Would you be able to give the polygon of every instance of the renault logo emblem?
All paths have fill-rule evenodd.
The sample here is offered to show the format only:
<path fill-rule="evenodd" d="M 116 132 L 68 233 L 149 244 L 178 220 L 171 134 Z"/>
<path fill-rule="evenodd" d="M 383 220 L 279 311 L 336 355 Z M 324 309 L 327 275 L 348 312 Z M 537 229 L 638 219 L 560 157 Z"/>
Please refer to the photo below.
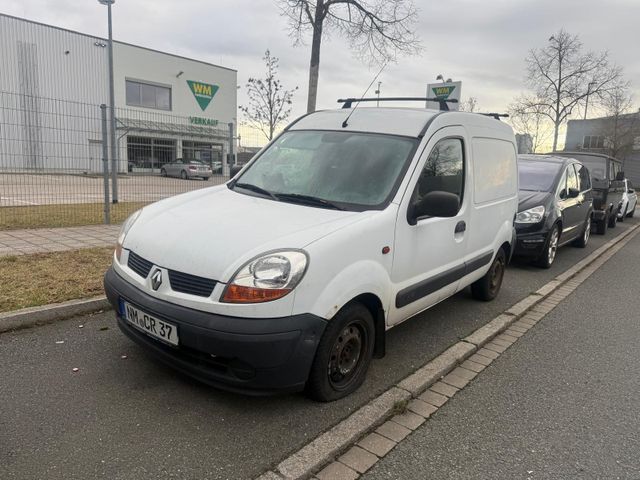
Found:
<path fill-rule="evenodd" d="M 151 279 L 151 285 L 154 291 L 157 291 L 158 289 L 162 283 L 162 272 L 160 269 L 156 269 L 156 271 L 152 274 Z"/>

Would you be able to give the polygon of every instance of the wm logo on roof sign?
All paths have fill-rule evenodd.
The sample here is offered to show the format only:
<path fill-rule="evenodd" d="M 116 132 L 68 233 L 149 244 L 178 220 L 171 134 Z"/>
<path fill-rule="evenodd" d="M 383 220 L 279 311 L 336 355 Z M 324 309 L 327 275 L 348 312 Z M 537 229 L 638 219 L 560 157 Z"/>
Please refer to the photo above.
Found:
<path fill-rule="evenodd" d="M 219 86 L 190 80 L 187 80 L 188 85 L 194 96 L 197 102 L 203 111 L 207 108 L 209 104 L 219 89 Z"/>
<path fill-rule="evenodd" d="M 448 98 L 455 89 L 455 86 L 446 86 L 442 87 L 432 87 L 432 90 L 436 97 L 436 98 L 441 99 L 448 99 Z"/>

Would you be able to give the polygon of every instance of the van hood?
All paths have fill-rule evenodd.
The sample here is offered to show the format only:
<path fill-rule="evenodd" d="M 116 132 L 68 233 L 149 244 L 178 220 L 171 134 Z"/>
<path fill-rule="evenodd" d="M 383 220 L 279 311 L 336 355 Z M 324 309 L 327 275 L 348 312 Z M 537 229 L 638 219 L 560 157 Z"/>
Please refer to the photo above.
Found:
<path fill-rule="evenodd" d="M 519 190 L 519 198 L 518 213 L 541 205 L 548 209 L 550 200 L 553 195 L 549 192 L 537 191 L 533 191 Z"/>
<path fill-rule="evenodd" d="M 259 254 L 276 249 L 300 249 L 320 238 L 368 216 L 375 212 L 350 212 L 311 207 L 247 195 L 230 190 L 225 185 L 192 192 L 161 201 L 145 208 L 126 236 L 124 248 L 132 251 L 155 264 L 166 268 L 226 282 L 240 265 Z"/>

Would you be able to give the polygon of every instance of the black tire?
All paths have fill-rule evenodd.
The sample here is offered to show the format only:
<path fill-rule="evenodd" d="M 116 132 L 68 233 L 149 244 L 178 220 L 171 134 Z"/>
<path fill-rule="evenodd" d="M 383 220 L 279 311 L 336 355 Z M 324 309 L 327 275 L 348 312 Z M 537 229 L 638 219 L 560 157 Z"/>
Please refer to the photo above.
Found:
<path fill-rule="evenodd" d="M 590 237 L 591 223 L 591 215 L 589 215 L 586 220 L 581 234 L 579 238 L 578 238 L 571 243 L 578 248 L 585 248 L 587 245 Z"/>
<path fill-rule="evenodd" d="M 608 215 L 606 215 L 605 218 L 597 222 L 596 226 L 596 230 L 597 234 L 602 235 L 606 234 L 608 226 L 609 220 Z"/>
<path fill-rule="evenodd" d="M 346 396 L 358 389 L 363 382 L 372 359 L 375 337 L 374 320 L 369 310 L 362 304 L 355 302 L 347 305 L 338 312 L 329 323 L 319 343 L 305 389 L 307 395 L 315 400 L 325 402 L 333 401 Z"/>
<path fill-rule="evenodd" d="M 560 229 L 558 225 L 555 225 L 550 231 L 545 242 L 543 252 L 533 263 L 537 266 L 544 269 L 549 269 L 552 265 L 556 257 L 560 236 Z"/>
<path fill-rule="evenodd" d="M 185 180 L 187 179 L 187 175 L 186 171 L 182 170 L 180 175 L 181 179 Z"/>
<path fill-rule="evenodd" d="M 615 228 L 617 221 L 617 213 L 612 212 L 609 214 L 608 221 L 608 227 L 611 229 Z"/>
<path fill-rule="evenodd" d="M 162 177 L 166 177 L 167 175 L 167 173 L 165 169 L 163 167 L 160 171 L 160 174 Z"/>
<path fill-rule="evenodd" d="M 506 256 L 504 251 L 501 247 L 498 251 L 487 273 L 481 278 L 471 285 L 471 289 L 472 295 L 475 299 L 483 301 L 490 301 L 496 298 L 500 289 L 506 267 Z"/>
<path fill-rule="evenodd" d="M 209 177 L 203 177 L 204 182 L 205 181 L 208 181 L 209 179 Z"/>

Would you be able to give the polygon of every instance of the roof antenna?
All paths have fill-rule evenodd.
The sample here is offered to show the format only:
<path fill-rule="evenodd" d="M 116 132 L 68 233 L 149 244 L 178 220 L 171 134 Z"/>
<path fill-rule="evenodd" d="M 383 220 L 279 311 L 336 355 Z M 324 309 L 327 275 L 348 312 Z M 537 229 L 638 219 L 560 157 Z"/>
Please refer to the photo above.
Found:
<path fill-rule="evenodd" d="M 375 82 L 386 67 L 388 63 L 384 63 L 382 67 L 378 73 L 373 79 L 353 109 L 349 114 L 342 124 L 342 127 L 345 128 L 348 126 L 348 121 L 359 105 L 363 98 L 364 98 L 371 87 Z"/>

